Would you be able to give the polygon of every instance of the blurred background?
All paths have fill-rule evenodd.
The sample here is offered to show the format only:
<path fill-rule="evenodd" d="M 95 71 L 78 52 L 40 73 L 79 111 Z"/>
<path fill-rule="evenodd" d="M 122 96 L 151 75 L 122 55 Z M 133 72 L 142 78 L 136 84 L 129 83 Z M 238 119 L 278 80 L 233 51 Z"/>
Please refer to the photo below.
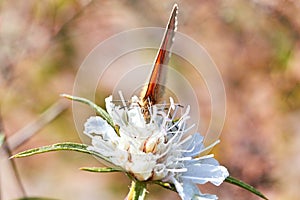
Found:
<path fill-rule="evenodd" d="M 206 49 L 218 67 L 224 81 L 227 98 L 227 113 L 225 125 L 221 137 L 221 142 L 214 150 L 217 159 L 228 168 L 232 176 L 236 177 L 256 187 L 271 199 L 297 199 L 300 195 L 300 174 L 298 168 L 300 164 L 300 81 L 300 39 L 300 2 L 289 0 L 274 0 L 270 1 L 260 0 L 183 0 L 177 2 L 179 6 L 179 31 L 192 37 Z M 172 7 L 175 1 L 159 1 L 155 0 L 135 1 L 100 0 L 96 1 L 84 0 L 21 0 L 9 1 L 1 0 L 0 5 L 0 94 L 1 128 L 9 139 L 13 154 L 29 148 L 66 141 L 81 142 L 75 129 L 71 109 L 71 101 L 60 100 L 59 93 L 71 93 L 77 70 L 90 51 L 98 44 L 114 34 L 134 28 L 153 26 L 164 27 Z M 78 168 L 85 166 L 101 166 L 99 162 L 90 156 L 72 152 L 55 152 L 15 160 L 22 184 L 27 195 L 77 200 L 90 199 L 122 199 L 127 195 L 129 180 L 122 174 L 97 174 L 80 171 Z M 8 200 L 22 197 L 23 193 L 18 184 L 11 165 L 2 152 L 0 169 L 1 181 L 1 199 Z M 211 185 L 200 186 L 204 192 L 217 194 L 221 200 L 238 199 L 260 199 L 252 194 L 228 183 L 224 183 L 219 188 Z M 150 186 L 148 200 L 167 199 L 179 199 L 177 194 L 162 189 L 156 186 Z M 105 97 L 109 95 L 112 89 L 107 83 L 97 91 L 96 103 L 102 105 Z M 16 143 L 31 133 L 36 134 L 20 145 Z M 203 121 L 209 121 L 209 113 L 203 116 Z M 201 106 L 206 107 L 209 102 L 203 101 Z"/>

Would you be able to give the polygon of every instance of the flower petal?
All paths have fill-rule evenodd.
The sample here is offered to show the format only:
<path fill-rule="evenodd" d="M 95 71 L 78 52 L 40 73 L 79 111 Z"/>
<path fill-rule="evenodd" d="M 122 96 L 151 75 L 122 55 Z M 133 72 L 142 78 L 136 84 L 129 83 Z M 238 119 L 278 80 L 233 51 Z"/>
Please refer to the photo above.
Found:
<path fill-rule="evenodd" d="M 182 200 L 214 200 L 218 199 L 216 195 L 206 194 L 202 194 L 196 184 L 195 184 L 189 180 L 184 180 L 183 183 L 181 183 L 173 177 L 171 179 L 172 182 L 175 186 L 178 193 Z"/>
<path fill-rule="evenodd" d="M 189 166 L 187 172 L 184 172 L 181 177 L 184 179 L 190 180 L 195 183 L 202 184 L 209 182 L 210 182 L 217 186 L 221 184 L 229 174 L 226 168 L 222 166 L 218 166 L 207 164 L 194 164 Z"/>
<path fill-rule="evenodd" d="M 204 149 L 203 140 L 204 137 L 200 134 L 198 133 L 194 133 L 189 140 L 187 140 L 183 145 L 182 143 L 182 148 L 187 150 L 186 154 L 185 152 L 184 155 L 186 157 L 193 157 L 199 155 L 202 149 Z"/>
<path fill-rule="evenodd" d="M 123 125 L 125 121 L 121 118 L 123 118 L 127 115 L 124 114 L 124 109 L 120 109 L 120 106 L 117 106 L 113 103 L 112 102 L 113 100 L 111 94 L 109 97 L 105 98 L 106 108 L 106 110 L 111 117 L 112 117 L 114 124 L 119 125 L 119 126 Z"/>
<path fill-rule="evenodd" d="M 128 153 L 129 152 L 118 149 L 117 149 L 110 143 L 106 141 L 102 140 L 102 138 L 98 136 L 94 136 L 92 140 L 92 145 L 94 146 L 90 146 L 89 145 L 88 150 L 91 150 L 97 152 L 107 159 L 105 159 L 105 161 L 114 165 L 109 165 L 107 166 L 114 166 L 121 167 L 123 170 L 123 167 L 128 160 Z M 105 163 L 103 164 L 108 165 Z"/>
<path fill-rule="evenodd" d="M 189 181 L 184 181 L 183 184 L 183 191 L 185 194 L 185 198 L 188 199 L 192 199 L 195 195 L 199 195 L 201 194 L 198 187 L 193 183 Z"/>
<path fill-rule="evenodd" d="M 216 200 L 219 198 L 215 195 L 209 194 L 202 194 L 200 195 L 195 195 L 192 200 Z"/>
<path fill-rule="evenodd" d="M 92 137 L 92 134 L 101 135 L 101 136 L 105 141 L 110 140 L 116 140 L 117 136 L 118 137 L 113 128 L 104 120 L 101 117 L 97 116 L 92 116 L 94 117 L 90 117 L 84 125 L 85 129 L 84 128 L 84 133 L 89 136 Z"/>
<path fill-rule="evenodd" d="M 219 198 L 216 195 L 206 194 L 201 193 L 199 189 L 196 184 L 193 183 L 189 181 L 184 181 L 183 184 L 184 193 L 187 194 L 192 194 L 187 196 L 189 196 L 189 199 L 196 200 L 216 200 Z"/>
<path fill-rule="evenodd" d="M 126 169 L 129 171 L 134 172 L 136 178 L 143 181 L 146 180 L 152 176 L 152 173 L 153 169 L 156 165 L 156 161 L 157 157 L 151 153 L 141 153 L 139 154 L 131 154 L 131 158 L 130 156 L 131 162 L 126 163 Z"/>
<path fill-rule="evenodd" d="M 145 121 L 140 107 L 135 107 L 131 108 L 128 112 L 128 119 L 129 123 L 136 127 L 143 128 L 145 128 L 146 124 L 146 121 Z"/>
<path fill-rule="evenodd" d="M 116 106 L 112 103 L 112 95 L 108 96 L 106 99 L 105 97 L 106 110 L 111 117 L 112 115 L 113 108 Z"/>

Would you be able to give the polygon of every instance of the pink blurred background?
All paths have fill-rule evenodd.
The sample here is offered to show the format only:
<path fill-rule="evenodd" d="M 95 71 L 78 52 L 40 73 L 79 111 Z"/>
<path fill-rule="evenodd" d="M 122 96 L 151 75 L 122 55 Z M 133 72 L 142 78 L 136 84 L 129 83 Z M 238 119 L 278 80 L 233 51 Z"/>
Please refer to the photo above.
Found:
<path fill-rule="evenodd" d="M 271 199 L 297 199 L 300 195 L 299 187 L 300 183 L 300 158 L 298 154 L 300 150 L 300 70 L 299 66 L 300 34 L 300 2 L 296 1 L 275 0 L 271 1 L 241 0 L 206 1 L 190 0 L 177 2 L 179 6 L 179 31 L 192 37 L 206 49 L 217 65 L 224 81 L 227 98 L 227 113 L 225 125 L 221 137 L 221 142 L 214 150 L 217 159 L 228 168 L 232 176 L 236 177 L 256 187 Z M 175 1 L 159 1 L 155 0 L 135 1 L 125 1 L 53 0 L 49 1 L 27 0 L 0 1 L 0 39 L 1 43 L 0 54 L 0 94 L 1 114 L 5 134 L 10 137 L 34 120 L 49 107 L 60 99 L 59 93 L 71 93 L 77 70 L 87 55 L 98 43 L 119 32 L 135 28 L 153 26 L 164 27 L 172 7 Z M 90 156 L 72 152 L 56 152 L 15 160 L 27 194 L 31 196 L 42 196 L 60 199 L 122 199 L 127 195 L 129 180 L 122 174 L 97 174 L 80 171 L 78 168 L 85 166 L 101 166 L 99 162 Z M 59 104 L 70 107 L 42 129 L 28 141 L 13 151 L 14 153 L 30 148 L 65 141 L 81 142 L 75 129 L 70 102 L 63 100 Z M 224 183 L 219 187 L 209 185 L 201 186 L 203 192 L 217 194 L 221 200 L 238 199 L 260 199 L 252 194 L 228 183 Z M 4 200 L 19 198 L 22 194 L 16 186 L 15 178 L 7 162 L 1 161 L 1 195 Z M 180 199 L 175 193 L 160 188 L 152 185 L 148 199 Z M 112 86 L 106 85 L 97 91 L 97 103 L 103 104 L 103 99 L 110 94 Z M 209 120 L 209 113 L 203 116 L 204 123 Z M 204 109 L 209 102 L 202 101 Z"/>

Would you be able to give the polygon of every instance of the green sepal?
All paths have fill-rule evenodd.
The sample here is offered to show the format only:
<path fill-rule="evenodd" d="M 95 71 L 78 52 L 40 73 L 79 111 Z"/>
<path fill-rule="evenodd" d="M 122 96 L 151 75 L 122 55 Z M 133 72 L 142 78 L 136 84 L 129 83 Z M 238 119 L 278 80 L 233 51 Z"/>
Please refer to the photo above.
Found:
<path fill-rule="evenodd" d="M 144 200 L 146 195 L 147 190 L 146 188 L 147 184 L 146 182 L 136 181 L 132 181 L 131 183 L 131 187 L 126 199 L 129 200 Z"/>
<path fill-rule="evenodd" d="M 122 170 L 114 168 L 106 167 L 83 167 L 79 169 L 82 170 L 92 172 L 102 173 L 115 172 L 123 172 Z"/>
<path fill-rule="evenodd" d="M 95 110 L 98 115 L 102 118 L 113 128 L 114 128 L 115 132 L 119 135 L 119 131 L 118 127 L 115 126 L 113 120 L 109 114 L 102 108 L 91 101 L 87 99 L 80 97 L 78 97 L 66 94 L 61 94 L 62 97 L 75 101 L 83 103 L 88 105 Z"/>
<path fill-rule="evenodd" d="M 260 192 L 252 186 L 237 179 L 231 176 L 229 176 L 224 180 L 229 183 L 240 187 L 251 192 L 256 195 L 262 198 L 267 200 L 268 198 L 266 197 Z"/>

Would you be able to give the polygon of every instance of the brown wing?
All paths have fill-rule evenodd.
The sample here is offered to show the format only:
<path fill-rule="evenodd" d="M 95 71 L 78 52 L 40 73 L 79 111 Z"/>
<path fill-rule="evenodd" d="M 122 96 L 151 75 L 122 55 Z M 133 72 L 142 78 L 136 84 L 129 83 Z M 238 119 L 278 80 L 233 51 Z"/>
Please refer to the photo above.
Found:
<path fill-rule="evenodd" d="M 165 82 L 165 78 L 166 74 L 162 72 L 163 70 L 163 65 L 165 65 L 168 63 L 170 55 L 170 50 L 171 46 L 173 43 L 175 32 L 177 28 L 177 18 L 178 8 L 177 4 L 175 4 L 171 13 L 165 32 L 163 39 L 156 57 L 153 67 L 149 82 L 148 83 L 147 88 L 141 97 L 142 101 L 142 105 L 145 109 L 146 108 L 150 105 L 152 105 L 156 104 L 158 100 L 163 96 L 164 90 L 163 83 Z"/>

